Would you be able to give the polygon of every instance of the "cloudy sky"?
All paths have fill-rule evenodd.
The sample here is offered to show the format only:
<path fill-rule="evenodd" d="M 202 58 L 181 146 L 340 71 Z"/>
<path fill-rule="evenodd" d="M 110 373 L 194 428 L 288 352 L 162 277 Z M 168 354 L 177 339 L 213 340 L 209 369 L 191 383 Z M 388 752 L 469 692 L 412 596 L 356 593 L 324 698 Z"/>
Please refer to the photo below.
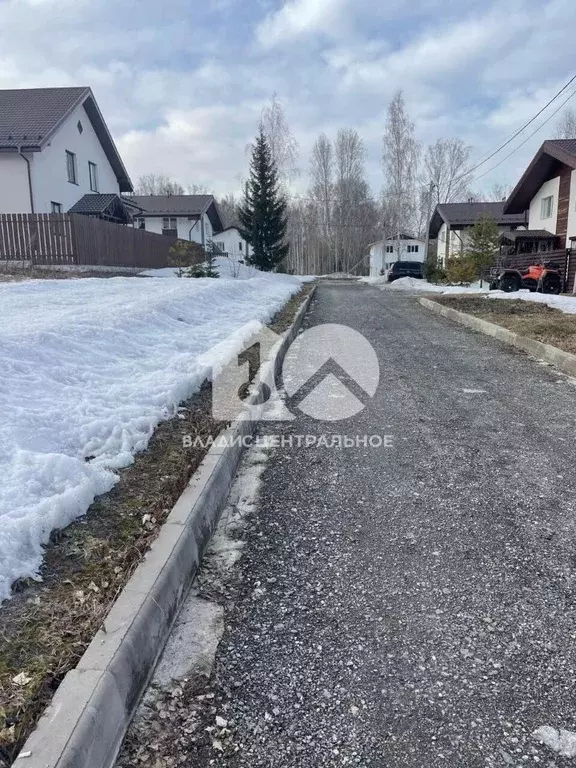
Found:
<path fill-rule="evenodd" d="M 574 44 L 574 0 L 399 0 L 95 0 L 0 0 L 0 88 L 90 84 L 134 180 L 146 172 L 166 172 L 184 184 L 203 184 L 218 194 L 237 190 L 247 164 L 245 149 L 254 132 L 262 108 L 276 91 L 284 105 L 290 125 L 301 146 L 301 178 L 296 186 L 305 189 L 310 146 L 321 131 L 333 136 L 339 127 L 356 127 L 366 143 L 369 180 L 376 192 L 382 185 L 380 166 L 381 140 L 388 102 L 397 88 L 402 88 L 420 140 L 425 144 L 440 137 L 458 136 L 474 147 L 474 158 L 482 157 L 534 114 L 576 71 L 576 48 Z M 541 141 L 552 136 L 555 119 L 503 165 L 477 183 L 478 189 L 496 182 L 515 182 Z"/>

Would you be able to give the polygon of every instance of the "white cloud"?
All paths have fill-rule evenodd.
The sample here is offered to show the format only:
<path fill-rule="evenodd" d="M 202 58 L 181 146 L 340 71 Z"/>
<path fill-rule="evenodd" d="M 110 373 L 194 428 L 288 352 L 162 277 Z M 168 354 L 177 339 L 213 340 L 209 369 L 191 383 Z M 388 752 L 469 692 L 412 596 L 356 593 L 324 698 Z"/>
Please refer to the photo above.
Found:
<path fill-rule="evenodd" d="M 347 0 L 288 0 L 281 9 L 269 15 L 256 29 L 256 35 L 259 42 L 264 48 L 271 48 L 281 43 L 285 43 L 317 34 L 333 35 L 344 30 L 347 14 Z"/>

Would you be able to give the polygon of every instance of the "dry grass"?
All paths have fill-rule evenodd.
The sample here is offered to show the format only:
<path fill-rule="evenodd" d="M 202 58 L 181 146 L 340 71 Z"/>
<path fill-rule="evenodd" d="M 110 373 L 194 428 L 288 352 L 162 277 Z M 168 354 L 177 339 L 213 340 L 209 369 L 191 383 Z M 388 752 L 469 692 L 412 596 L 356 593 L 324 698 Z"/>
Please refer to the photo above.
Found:
<path fill-rule="evenodd" d="M 155 539 L 170 510 L 207 452 L 199 447 L 183 448 L 183 436 L 190 435 L 205 438 L 216 435 L 225 425 L 211 417 L 211 387 L 207 382 L 200 392 L 183 405 L 177 417 L 159 425 L 146 451 L 136 456 L 134 464 L 120 473 L 120 480 L 111 492 L 98 498 L 85 516 L 63 530 L 54 533 L 45 553 L 41 582 L 25 581 L 14 585 L 15 596 L 0 609 L 0 766 L 9 766 L 67 672 L 75 666 L 121 590 Z M 275 317 L 269 326 L 278 334 L 291 324 L 295 313 L 312 286 L 308 284 Z"/>
<path fill-rule="evenodd" d="M 567 352 L 576 354 L 576 315 L 569 315 L 540 303 L 517 300 L 491 300 L 484 297 L 464 296 L 439 296 L 432 299 L 443 305 L 481 318 L 504 327 L 519 334 L 557 347 Z"/>

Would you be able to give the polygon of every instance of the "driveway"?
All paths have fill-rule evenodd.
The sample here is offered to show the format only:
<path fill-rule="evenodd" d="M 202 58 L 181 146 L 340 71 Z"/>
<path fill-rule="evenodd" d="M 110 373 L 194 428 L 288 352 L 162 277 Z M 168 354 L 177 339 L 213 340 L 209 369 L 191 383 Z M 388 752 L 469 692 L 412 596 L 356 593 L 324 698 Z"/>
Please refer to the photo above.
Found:
<path fill-rule="evenodd" d="M 240 748 L 234 753 L 200 752 L 194 766 L 224 765 L 236 768 L 318 768 L 326 766 L 374 766 L 380 768 L 520 766 L 562 766 L 576 763 L 535 740 L 533 732 L 542 725 L 576 730 L 575 684 L 576 650 L 575 441 L 576 389 L 569 379 L 507 347 L 427 312 L 415 298 L 359 284 L 334 281 L 321 283 L 304 327 L 336 322 L 359 330 L 375 348 L 381 369 L 379 390 L 356 417 L 328 424 L 300 414 L 296 421 L 264 425 L 261 431 L 285 436 L 284 445 L 273 449 L 264 470 L 259 501 L 249 521 L 243 558 L 221 597 L 226 609 L 226 629 L 217 656 L 211 687 Z M 391 436 L 392 447 L 290 447 L 288 436 L 328 434 Z"/>

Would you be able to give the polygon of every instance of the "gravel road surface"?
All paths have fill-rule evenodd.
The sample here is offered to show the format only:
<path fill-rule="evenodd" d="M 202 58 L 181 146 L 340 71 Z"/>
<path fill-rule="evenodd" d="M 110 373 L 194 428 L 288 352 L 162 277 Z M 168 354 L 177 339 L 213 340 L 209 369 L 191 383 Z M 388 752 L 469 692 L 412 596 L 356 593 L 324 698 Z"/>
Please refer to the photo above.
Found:
<path fill-rule="evenodd" d="M 213 707 L 205 717 L 220 716 L 220 733 L 208 731 L 208 745 L 189 747 L 187 766 L 245 768 L 311 768 L 349 766 L 401 768 L 576 765 L 576 742 L 552 729 L 576 730 L 576 527 L 575 450 L 576 389 L 572 380 L 506 346 L 429 313 L 412 297 L 346 281 L 321 282 L 304 327 L 337 322 L 361 331 L 375 349 L 380 365 L 380 386 L 361 413 L 343 421 L 322 423 L 300 413 L 295 421 L 261 426 L 262 434 L 391 435 L 392 447 L 312 448 L 285 445 L 269 451 L 257 504 L 248 519 L 243 554 L 226 584 L 203 593 L 224 605 L 226 626 L 208 689 Z M 543 725 L 544 741 L 543 745 L 533 733 Z"/>

